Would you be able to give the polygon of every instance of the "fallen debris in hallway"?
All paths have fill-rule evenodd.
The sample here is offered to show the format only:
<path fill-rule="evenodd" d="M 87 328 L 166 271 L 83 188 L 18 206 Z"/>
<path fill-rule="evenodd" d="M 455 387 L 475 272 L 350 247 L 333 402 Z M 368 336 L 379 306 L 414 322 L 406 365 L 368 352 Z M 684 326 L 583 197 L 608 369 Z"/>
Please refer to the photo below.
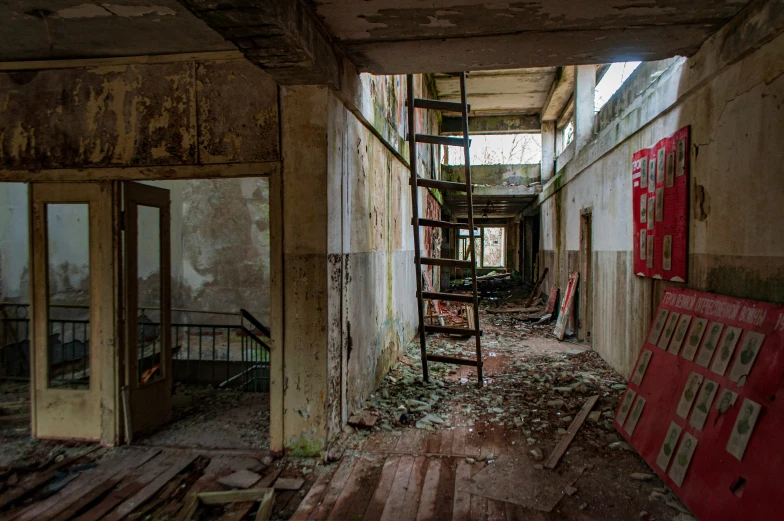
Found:
<path fill-rule="evenodd" d="M 488 314 L 488 307 L 518 306 L 525 297 L 510 286 L 500 286 L 512 296 L 480 306 L 485 354 L 485 388 L 476 388 L 473 368 L 431 363 L 431 383 L 422 384 L 418 344 L 413 342 L 360 412 L 380 415 L 374 428 L 351 428 L 339 445 L 344 455 L 331 481 L 319 492 L 321 496 L 309 496 L 302 503 L 319 509 L 323 517 L 362 510 L 365 519 L 377 519 L 402 497 L 415 502 L 395 519 L 416 519 L 422 512 L 438 511 L 445 520 L 487 516 L 492 519 L 536 519 L 626 521 L 633 519 L 668 521 L 688 511 L 614 429 L 612 422 L 627 382 L 587 346 L 554 340 L 550 325 L 535 325 L 521 319 L 521 313 Z M 427 338 L 430 352 L 455 356 L 470 356 L 474 344 L 452 337 L 433 334 Z M 596 400 L 553 471 L 545 468 L 545 461 L 592 397 Z M 448 320 L 459 320 L 458 307 L 443 305 Z M 533 489 L 519 484 L 530 480 L 542 484 Z M 408 496 L 395 487 L 408 487 Z"/>

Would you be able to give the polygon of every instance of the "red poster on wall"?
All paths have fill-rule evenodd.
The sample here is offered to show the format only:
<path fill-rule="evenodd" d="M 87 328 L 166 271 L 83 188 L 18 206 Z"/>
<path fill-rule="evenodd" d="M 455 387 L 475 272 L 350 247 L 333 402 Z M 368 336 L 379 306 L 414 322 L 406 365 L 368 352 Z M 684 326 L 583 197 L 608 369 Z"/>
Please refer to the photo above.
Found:
<path fill-rule="evenodd" d="M 653 146 L 634 153 L 632 166 L 633 194 L 634 265 L 635 273 L 639 276 L 683 282 L 687 279 L 689 184 L 689 126 L 662 140 Z"/>
<path fill-rule="evenodd" d="M 699 519 L 715 521 L 781 519 L 781 470 L 784 466 L 784 445 L 780 442 L 784 428 L 784 402 L 781 383 L 784 370 L 784 306 L 675 288 L 667 288 L 644 344 L 614 422 L 615 427 Z"/>

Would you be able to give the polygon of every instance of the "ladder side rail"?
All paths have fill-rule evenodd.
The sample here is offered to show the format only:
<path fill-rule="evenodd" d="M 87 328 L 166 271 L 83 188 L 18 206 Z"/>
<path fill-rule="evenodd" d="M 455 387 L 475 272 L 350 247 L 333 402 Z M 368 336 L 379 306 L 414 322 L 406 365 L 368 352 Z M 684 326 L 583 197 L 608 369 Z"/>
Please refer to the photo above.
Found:
<path fill-rule="evenodd" d="M 428 363 L 426 349 L 426 337 L 424 317 L 424 305 L 422 297 L 422 278 L 420 248 L 420 239 L 417 176 L 417 155 L 415 106 L 414 79 L 413 74 L 407 74 L 407 97 L 409 156 L 411 179 L 412 203 L 412 213 L 414 240 L 415 270 L 417 293 L 417 308 L 419 324 L 419 333 L 423 378 L 423 382 L 429 382 Z"/>
<path fill-rule="evenodd" d="M 462 110 L 462 117 L 464 148 L 464 157 L 465 179 L 467 187 L 467 195 L 468 217 L 471 265 L 474 313 L 474 332 L 476 340 L 476 356 L 478 384 L 479 388 L 483 386 L 483 366 L 481 348 L 481 334 L 479 317 L 478 298 L 478 287 L 476 269 L 476 258 L 474 234 L 474 226 L 472 192 L 471 187 L 469 126 L 467 101 L 466 86 L 466 72 L 460 72 L 460 83 Z"/>

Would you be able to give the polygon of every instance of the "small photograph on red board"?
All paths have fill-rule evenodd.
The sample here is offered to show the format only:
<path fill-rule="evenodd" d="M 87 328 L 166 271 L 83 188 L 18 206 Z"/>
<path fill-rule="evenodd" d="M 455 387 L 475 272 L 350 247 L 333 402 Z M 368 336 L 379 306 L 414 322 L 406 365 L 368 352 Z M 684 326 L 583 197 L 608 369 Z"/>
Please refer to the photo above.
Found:
<path fill-rule="evenodd" d="M 689 138 L 690 128 L 686 126 L 671 136 L 659 140 L 654 146 L 637 151 L 632 155 L 632 178 L 634 250 L 634 269 L 638 276 L 681 282 L 686 281 L 687 275 L 688 241 Z"/>

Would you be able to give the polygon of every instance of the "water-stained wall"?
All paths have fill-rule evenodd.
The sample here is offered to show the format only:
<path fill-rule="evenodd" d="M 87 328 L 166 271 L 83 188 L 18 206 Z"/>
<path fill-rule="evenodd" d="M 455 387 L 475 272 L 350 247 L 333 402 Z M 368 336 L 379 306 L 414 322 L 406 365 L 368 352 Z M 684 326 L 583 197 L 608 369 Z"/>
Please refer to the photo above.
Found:
<path fill-rule="evenodd" d="M 171 63 L 141 64 L 0 73 L 0 168 L 21 168 L 28 169 L 114 166 L 206 164 L 277 160 L 279 156 L 277 98 L 277 85 L 268 75 L 244 59 L 216 62 L 187 61 Z"/>
<path fill-rule="evenodd" d="M 593 348 L 623 374 L 630 375 L 654 311 L 666 286 L 672 285 L 769 302 L 784 302 L 784 244 L 781 240 L 784 209 L 779 198 L 784 191 L 784 179 L 780 174 L 784 153 L 780 144 L 784 134 L 784 109 L 781 100 L 784 89 L 783 35 L 765 43 L 766 18 L 752 18 L 748 26 L 727 28 L 708 41 L 695 57 L 673 60 L 664 72 L 612 121 L 607 123 L 601 133 L 569 162 L 543 190 L 541 206 L 543 265 L 550 268 L 545 292 L 552 283 L 564 287 L 570 270 L 579 270 L 580 218 L 583 211 L 591 213 L 593 236 Z M 691 125 L 691 175 L 689 229 L 688 281 L 684 285 L 636 277 L 632 269 L 632 154 L 687 125 Z"/>

